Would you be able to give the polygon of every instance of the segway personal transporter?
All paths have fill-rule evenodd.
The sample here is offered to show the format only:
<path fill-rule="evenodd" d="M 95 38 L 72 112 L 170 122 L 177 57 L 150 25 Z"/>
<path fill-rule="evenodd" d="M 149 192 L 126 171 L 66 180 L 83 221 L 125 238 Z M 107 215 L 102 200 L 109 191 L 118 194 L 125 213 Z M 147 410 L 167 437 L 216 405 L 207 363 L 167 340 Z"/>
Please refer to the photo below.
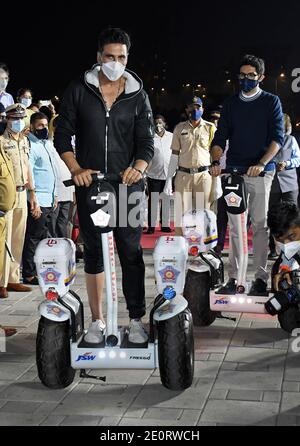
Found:
<path fill-rule="evenodd" d="M 224 267 L 222 259 L 211 249 L 214 245 L 210 245 L 210 250 L 199 249 L 199 245 L 194 241 L 201 240 L 206 237 L 208 242 L 212 243 L 213 239 L 208 237 L 206 228 L 209 220 L 211 225 L 210 236 L 217 240 L 216 229 L 216 218 L 211 211 L 205 211 L 206 217 L 202 215 L 203 211 L 188 213 L 185 217 L 183 223 L 183 232 L 190 245 L 190 252 L 195 255 L 195 259 L 189 265 L 183 294 L 189 304 L 195 326 L 210 326 L 222 312 L 239 313 L 244 312 L 248 313 L 267 314 L 268 303 L 274 294 L 271 290 L 260 296 L 249 296 L 247 279 L 248 253 L 248 236 L 246 228 L 247 209 L 247 200 L 244 192 L 242 175 L 246 173 L 237 169 L 226 169 L 221 172 L 228 175 L 224 191 L 224 198 L 226 202 L 228 212 L 238 215 L 236 231 L 238 235 L 240 251 L 240 263 L 238 271 L 236 293 L 231 295 L 221 293 L 219 289 L 223 286 L 224 278 Z M 264 171 L 260 176 L 265 175 Z M 202 219 L 203 223 L 199 225 Z"/>
<path fill-rule="evenodd" d="M 151 369 L 159 367 L 162 385 L 172 390 L 184 390 L 192 384 L 194 371 L 194 347 L 192 317 L 186 299 L 182 296 L 186 267 L 186 257 L 181 254 L 187 252 L 186 242 L 183 237 L 171 243 L 173 247 L 173 267 L 176 272 L 176 278 L 164 269 L 164 259 L 154 261 L 157 267 L 155 272 L 159 295 L 155 299 L 149 318 L 150 331 L 149 341 L 144 344 L 130 344 L 127 327 L 118 327 L 118 304 L 113 232 L 108 223 L 110 216 L 102 210 L 109 199 L 110 191 L 115 192 L 110 182 L 120 182 L 119 175 L 93 174 L 93 186 L 90 198 L 100 207 L 91 217 L 101 234 L 106 285 L 107 316 L 105 337 L 101 344 L 88 344 L 85 340 L 83 305 L 81 299 L 70 287 L 74 282 L 76 273 L 75 246 L 71 239 L 46 239 L 41 241 L 36 249 L 35 260 L 39 284 L 46 299 L 39 305 L 40 319 L 37 336 L 36 358 L 39 378 L 44 385 L 53 389 L 64 388 L 72 384 L 77 368 L 81 371 L 81 377 L 89 377 L 105 380 L 105 377 L 95 377 L 86 373 L 86 369 Z M 74 184 L 70 179 L 65 185 Z M 183 262 L 179 265 L 178 255 Z"/>

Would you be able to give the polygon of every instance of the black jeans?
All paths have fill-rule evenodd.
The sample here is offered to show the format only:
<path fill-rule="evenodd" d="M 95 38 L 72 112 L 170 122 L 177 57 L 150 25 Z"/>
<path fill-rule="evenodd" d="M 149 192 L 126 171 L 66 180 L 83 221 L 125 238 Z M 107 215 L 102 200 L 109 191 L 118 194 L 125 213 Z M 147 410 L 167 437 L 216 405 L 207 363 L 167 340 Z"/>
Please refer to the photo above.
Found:
<path fill-rule="evenodd" d="M 166 181 L 162 180 L 153 179 L 148 177 L 147 179 L 148 185 L 148 191 L 149 195 L 148 200 L 148 227 L 154 229 L 156 224 L 157 214 L 158 198 L 157 194 L 161 194 L 163 192 Z M 170 201 L 166 196 L 166 200 L 160 201 L 160 223 L 162 228 L 170 226 L 169 225 L 170 205 Z M 151 195 L 155 192 L 156 194 Z"/>
<path fill-rule="evenodd" d="M 25 278 L 32 277 L 36 275 L 36 269 L 34 261 L 34 256 L 38 243 L 43 239 L 47 237 L 48 225 L 49 218 L 52 212 L 52 208 L 41 207 L 42 214 L 40 218 L 36 220 L 31 216 L 29 204 L 28 202 L 28 211 L 27 224 L 24 244 L 22 256 L 22 277 Z"/>
<path fill-rule="evenodd" d="M 59 202 L 57 207 L 51 214 L 49 219 L 48 230 L 50 237 L 57 238 L 68 238 L 68 224 L 70 220 L 70 213 L 72 202 L 70 201 L 66 201 L 64 202 Z"/>
<path fill-rule="evenodd" d="M 117 225 L 113 230 L 117 249 L 121 265 L 122 273 L 122 283 L 123 293 L 125 297 L 130 318 L 140 318 L 145 315 L 145 289 L 144 285 L 145 275 L 145 267 L 143 259 L 143 252 L 140 243 L 142 232 L 142 226 L 141 221 L 138 227 L 133 227 L 127 222 L 126 226 L 121 228 L 119 218 L 121 213 L 126 213 L 126 218 L 136 204 L 128 204 L 125 210 L 125 204 L 127 187 L 121 184 L 121 197 L 119 196 L 118 185 L 115 186 L 116 191 L 117 203 L 120 207 L 117 217 Z M 104 271 L 103 260 L 101 236 L 101 230 L 94 225 L 89 213 L 87 206 L 87 188 L 76 188 L 77 208 L 80 228 L 80 232 L 84 245 L 84 254 L 85 272 L 89 274 L 97 274 Z M 137 192 L 142 193 L 142 186 L 138 184 L 130 187 L 128 197 L 132 193 Z"/>

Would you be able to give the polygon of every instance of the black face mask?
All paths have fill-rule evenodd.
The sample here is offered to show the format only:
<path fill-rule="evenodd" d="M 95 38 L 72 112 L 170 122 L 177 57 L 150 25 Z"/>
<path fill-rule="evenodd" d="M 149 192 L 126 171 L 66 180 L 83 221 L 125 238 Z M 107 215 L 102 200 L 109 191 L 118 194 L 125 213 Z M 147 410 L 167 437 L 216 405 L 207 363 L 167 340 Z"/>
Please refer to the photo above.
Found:
<path fill-rule="evenodd" d="M 45 140 L 48 139 L 48 134 L 49 136 L 48 129 L 45 127 L 41 129 L 36 129 L 34 133 L 37 138 L 41 140 Z"/>

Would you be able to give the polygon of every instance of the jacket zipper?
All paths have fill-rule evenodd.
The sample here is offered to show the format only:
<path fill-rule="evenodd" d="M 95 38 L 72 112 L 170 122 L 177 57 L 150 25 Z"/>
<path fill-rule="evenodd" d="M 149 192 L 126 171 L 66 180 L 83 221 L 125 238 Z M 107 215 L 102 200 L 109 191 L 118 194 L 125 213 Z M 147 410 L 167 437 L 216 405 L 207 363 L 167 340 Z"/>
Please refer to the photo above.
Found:
<path fill-rule="evenodd" d="M 106 117 L 105 134 L 105 174 L 107 173 L 108 155 L 108 126 L 109 116 L 109 111 L 110 110 L 106 109 Z"/>
<path fill-rule="evenodd" d="M 103 173 L 107 173 L 108 161 L 108 125 L 110 114 L 110 112 L 114 105 L 119 102 L 129 100 L 136 96 L 141 90 L 141 89 L 137 91 L 134 95 L 129 98 L 125 98 L 118 100 L 114 103 L 112 105 L 110 109 L 110 110 L 108 110 L 104 101 L 100 94 L 96 93 L 94 89 L 90 87 L 90 86 L 86 80 L 84 79 L 85 84 L 101 101 L 103 105 L 106 112 L 105 136 L 105 172 Z"/>

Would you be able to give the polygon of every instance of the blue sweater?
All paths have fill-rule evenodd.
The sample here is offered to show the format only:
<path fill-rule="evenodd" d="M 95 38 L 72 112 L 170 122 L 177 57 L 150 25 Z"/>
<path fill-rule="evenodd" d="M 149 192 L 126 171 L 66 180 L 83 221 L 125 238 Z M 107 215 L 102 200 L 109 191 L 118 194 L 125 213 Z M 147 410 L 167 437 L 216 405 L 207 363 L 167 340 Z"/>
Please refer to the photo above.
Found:
<path fill-rule="evenodd" d="M 283 128 L 283 114 L 280 99 L 276 96 L 261 90 L 261 94 L 250 100 L 245 99 L 240 95 L 233 96 L 226 100 L 223 107 L 217 131 L 211 146 L 218 145 L 225 151 L 226 141 L 229 140 L 229 145 L 226 163 L 227 167 L 249 167 L 257 164 L 267 150 L 273 140 L 282 147 L 284 135 Z"/>

